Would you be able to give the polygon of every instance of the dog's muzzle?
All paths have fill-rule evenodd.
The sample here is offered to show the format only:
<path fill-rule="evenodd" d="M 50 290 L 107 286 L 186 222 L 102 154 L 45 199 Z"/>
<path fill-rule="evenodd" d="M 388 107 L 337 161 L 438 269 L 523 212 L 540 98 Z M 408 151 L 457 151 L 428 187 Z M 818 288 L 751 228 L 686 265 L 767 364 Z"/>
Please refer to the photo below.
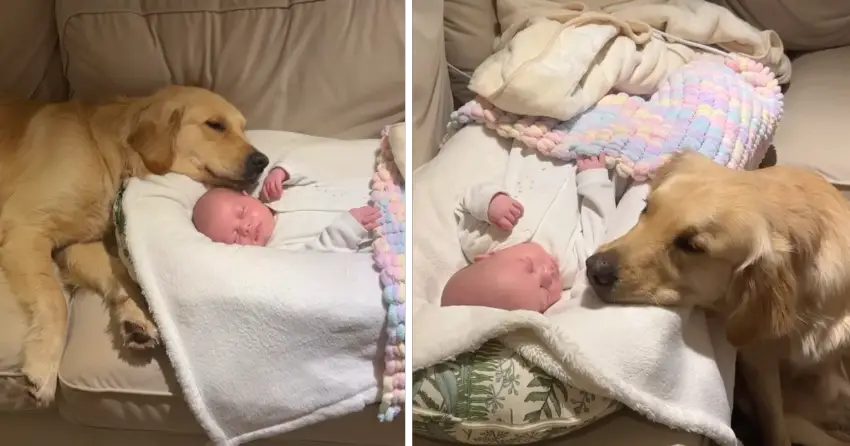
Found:
<path fill-rule="evenodd" d="M 589 257 L 586 261 L 587 277 L 590 284 L 597 296 L 602 300 L 606 302 L 618 280 L 618 257 L 616 253 L 612 252 L 597 252 Z"/>

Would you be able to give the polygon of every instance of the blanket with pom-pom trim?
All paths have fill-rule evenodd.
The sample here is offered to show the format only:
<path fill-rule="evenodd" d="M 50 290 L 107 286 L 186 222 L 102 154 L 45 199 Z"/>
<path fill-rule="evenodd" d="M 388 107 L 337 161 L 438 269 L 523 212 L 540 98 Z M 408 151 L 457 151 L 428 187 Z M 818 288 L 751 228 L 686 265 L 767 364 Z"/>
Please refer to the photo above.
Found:
<path fill-rule="evenodd" d="M 385 365 L 382 394 L 378 417 L 382 421 L 392 421 L 403 409 L 405 398 L 405 219 L 405 205 L 404 180 L 395 163 L 389 139 L 389 128 L 385 128 L 382 134 L 381 144 L 376 158 L 376 170 L 373 176 L 371 198 L 373 205 L 379 208 L 382 215 L 380 227 L 375 230 L 375 240 L 373 245 L 374 259 L 380 271 L 383 301 L 387 309 L 386 327 L 388 338 L 385 350 Z"/>
<path fill-rule="evenodd" d="M 465 104 L 452 115 L 447 138 L 466 124 L 480 124 L 492 129 L 500 136 L 516 140 L 542 154 L 561 159 L 572 160 L 579 156 L 597 156 L 604 152 L 611 168 L 622 176 L 644 181 L 651 177 L 656 168 L 669 156 L 684 149 L 695 150 L 730 168 L 739 169 L 755 168 L 761 161 L 769 146 L 783 111 L 783 96 L 774 74 L 759 63 L 744 57 L 731 57 L 723 63 L 716 58 L 696 59 L 670 75 L 649 99 L 620 93 L 607 95 L 591 109 L 567 121 L 544 117 L 516 115 L 496 108 L 480 97 Z"/>

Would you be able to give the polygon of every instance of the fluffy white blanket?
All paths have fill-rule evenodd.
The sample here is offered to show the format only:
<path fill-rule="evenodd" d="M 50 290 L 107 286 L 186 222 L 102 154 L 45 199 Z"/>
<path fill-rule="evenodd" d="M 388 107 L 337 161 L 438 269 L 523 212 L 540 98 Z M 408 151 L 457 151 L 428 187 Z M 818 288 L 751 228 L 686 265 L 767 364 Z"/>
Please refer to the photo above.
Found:
<path fill-rule="evenodd" d="M 737 441 L 730 427 L 735 351 L 724 339 L 722 327 L 717 327 L 699 310 L 677 310 L 652 307 L 606 306 L 588 292 L 583 279 L 544 315 L 520 311 L 512 312 L 480 307 L 440 307 L 440 298 L 443 286 L 452 274 L 466 264 L 459 245 L 453 209 L 467 187 L 486 181 L 502 181 L 507 163 L 507 142 L 482 127 L 467 127 L 450 139 L 436 158 L 416 171 L 413 177 L 414 222 L 413 339 L 413 370 L 423 368 L 475 349 L 490 339 L 500 337 L 530 361 L 554 376 L 594 392 L 614 398 L 656 422 L 707 436 L 722 445 L 735 445 Z"/>
<path fill-rule="evenodd" d="M 377 274 L 370 254 L 290 252 L 270 248 L 216 244 L 197 232 L 190 221 L 191 209 L 204 188 L 184 176 L 171 174 L 148 180 L 131 180 L 124 194 L 123 207 L 126 218 L 126 242 L 137 279 L 143 289 L 188 402 L 211 439 L 219 445 L 236 445 L 356 411 L 378 400 L 383 344 L 384 311 Z M 260 150 L 270 154 L 297 148 L 300 163 L 311 165 L 311 172 L 339 179 L 371 177 L 378 140 L 342 142 L 278 132 L 249 132 L 249 137 Z M 310 227 L 317 233 L 337 214 L 309 214 Z M 291 228 L 302 233 L 307 220 Z M 368 198 L 368 189 L 363 189 L 363 204 Z"/>

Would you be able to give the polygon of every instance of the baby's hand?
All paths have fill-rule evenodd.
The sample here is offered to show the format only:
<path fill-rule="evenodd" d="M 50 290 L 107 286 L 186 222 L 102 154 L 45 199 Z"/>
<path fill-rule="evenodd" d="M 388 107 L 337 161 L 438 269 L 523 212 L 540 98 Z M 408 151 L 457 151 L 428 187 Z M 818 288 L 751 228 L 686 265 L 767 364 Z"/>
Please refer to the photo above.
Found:
<path fill-rule="evenodd" d="M 501 193 L 495 196 L 491 201 L 488 210 L 488 217 L 491 223 L 504 230 L 509 231 L 513 229 L 519 219 L 523 216 L 524 210 L 523 206 L 516 200 L 505 194 Z"/>
<path fill-rule="evenodd" d="M 380 210 L 378 208 L 371 206 L 363 206 L 363 207 L 351 209 L 349 212 L 366 230 L 370 231 L 375 229 L 380 226 L 379 220 L 381 216 Z"/>
<path fill-rule="evenodd" d="M 577 168 L 578 172 L 595 169 L 602 169 L 607 167 L 606 162 L 605 154 L 603 153 L 598 156 L 582 157 L 577 158 Z"/>
<path fill-rule="evenodd" d="M 266 203 L 279 200 L 282 196 L 283 192 L 283 183 L 289 178 L 289 174 L 283 168 L 277 167 L 270 171 L 265 180 L 260 195 L 260 200 Z"/>

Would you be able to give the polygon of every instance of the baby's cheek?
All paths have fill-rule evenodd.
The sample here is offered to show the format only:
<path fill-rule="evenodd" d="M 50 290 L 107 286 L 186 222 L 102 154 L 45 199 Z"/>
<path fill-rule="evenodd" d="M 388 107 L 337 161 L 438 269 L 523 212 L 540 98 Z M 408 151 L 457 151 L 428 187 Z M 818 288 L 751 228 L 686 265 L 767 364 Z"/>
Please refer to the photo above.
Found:
<path fill-rule="evenodd" d="M 261 231 L 262 233 L 260 237 L 263 246 L 266 246 L 271 238 L 274 232 L 276 221 L 273 219 L 269 219 L 268 221 L 264 221 L 263 225 L 261 227 Z"/>
<path fill-rule="evenodd" d="M 548 297 L 548 302 L 546 303 L 546 307 L 544 311 L 556 303 L 561 299 L 562 295 L 562 286 L 559 281 L 559 283 L 553 285 L 550 290 Z"/>
<path fill-rule="evenodd" d="M 224 234 L 224 231 L 216 231 L 208 235 L 213 241 L 221 243 L 229 243 L 232 241 L 227 239 L 229 238 Z"/>

